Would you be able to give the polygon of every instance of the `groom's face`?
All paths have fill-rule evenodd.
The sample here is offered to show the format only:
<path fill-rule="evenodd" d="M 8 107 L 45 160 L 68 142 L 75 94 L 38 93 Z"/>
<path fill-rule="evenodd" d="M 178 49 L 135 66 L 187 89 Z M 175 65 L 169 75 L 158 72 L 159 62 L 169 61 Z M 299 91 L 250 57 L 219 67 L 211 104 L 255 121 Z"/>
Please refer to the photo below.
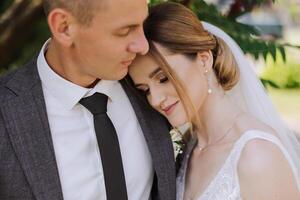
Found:
<path fill-rule="evenodd" d="M 145 54 L 148 50 L 148 43 L 144 35 L 143 28 L 143 23 L 148 14 L 147 0 L 104 0 L 104 3 L 95 14 L 91 24 L 88 26 L 79 25 L 74 40 L 74 50 L 72 56 L 83 75 L 101 79 L 114 80 L 122 79 L 128 73 L 128 67 L 137 54 Z"/>

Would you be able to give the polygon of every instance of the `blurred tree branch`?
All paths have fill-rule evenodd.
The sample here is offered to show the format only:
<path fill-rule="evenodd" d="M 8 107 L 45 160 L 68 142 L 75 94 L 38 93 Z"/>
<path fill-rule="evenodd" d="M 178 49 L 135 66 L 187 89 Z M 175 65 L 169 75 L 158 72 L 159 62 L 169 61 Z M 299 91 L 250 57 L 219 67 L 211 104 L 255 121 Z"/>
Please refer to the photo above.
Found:
<path fill-rule="evenodd" d="M 22 44 L 27 40 L 29 36 L 32 32 L 32 27 L 43 17 L 42 0 L 15 0 L 9 8 L 5 10 L 5 11 L 0 17 L 0 68 L 8 68 L 8 66 L 17 52 L 21 43 Z"/>

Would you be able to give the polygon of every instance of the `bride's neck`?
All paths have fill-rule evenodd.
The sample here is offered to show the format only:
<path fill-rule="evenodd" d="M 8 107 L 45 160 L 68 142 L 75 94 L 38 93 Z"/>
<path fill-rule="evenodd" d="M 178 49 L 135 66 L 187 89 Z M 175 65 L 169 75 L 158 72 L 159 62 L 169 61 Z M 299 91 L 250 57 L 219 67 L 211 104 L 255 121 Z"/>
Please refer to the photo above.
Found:
<path fill-rule="evenodd" d="M 235 125 L 236 116 L 241 112 L 233 102 L 223 93 L 214 93 L 209 95 L 203 105 L 199 111 L 199 118 L 201 122 L 200 126 L 197 132 L 198 141 L 201 146 L 205 146 L 212 143 L 222 137 L 228 130 L 230 128 Z"/>

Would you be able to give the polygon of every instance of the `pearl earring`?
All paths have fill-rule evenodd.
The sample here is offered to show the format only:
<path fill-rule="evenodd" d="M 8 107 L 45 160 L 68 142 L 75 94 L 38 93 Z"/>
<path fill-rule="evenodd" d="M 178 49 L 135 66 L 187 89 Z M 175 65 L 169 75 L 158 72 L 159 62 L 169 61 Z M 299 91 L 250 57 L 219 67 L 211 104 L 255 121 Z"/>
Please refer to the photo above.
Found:
<path fill-rule="evenodd" d="M 205 69 L 205 73 L 207 81 L 208 88 L 208 92 L 207 90 L 208 94 L 212 94 L 212 89 L 210 88 L 209 79 L 207 75 L 208 71 L 209 70 Z"/>

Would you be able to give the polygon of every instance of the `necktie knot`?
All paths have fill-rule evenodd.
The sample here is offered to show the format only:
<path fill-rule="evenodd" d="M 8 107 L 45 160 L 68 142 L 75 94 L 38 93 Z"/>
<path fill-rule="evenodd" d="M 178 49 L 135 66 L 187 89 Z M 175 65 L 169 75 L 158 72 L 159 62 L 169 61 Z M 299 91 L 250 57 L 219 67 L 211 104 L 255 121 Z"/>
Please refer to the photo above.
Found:
<path fill-rule="evenodd" d="M 102 113 L 106 113 L 107 109 L 107 106 L 108 96 L 104 94 L 100 93 L 96 93 L 91 96 L 84 98 L 83 98 L 78 102 L 82 105 L 87 109 L 94 115 L 100 114 Z"/>

